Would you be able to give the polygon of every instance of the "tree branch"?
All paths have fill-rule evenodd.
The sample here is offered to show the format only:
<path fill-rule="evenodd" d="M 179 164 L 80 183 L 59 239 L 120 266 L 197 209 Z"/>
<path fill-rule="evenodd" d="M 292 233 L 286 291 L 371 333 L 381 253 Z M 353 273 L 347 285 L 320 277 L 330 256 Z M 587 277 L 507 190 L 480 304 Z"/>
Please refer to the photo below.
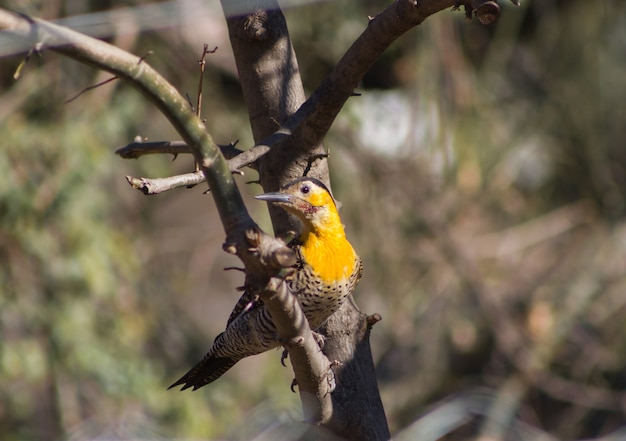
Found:
<path fill-rule="evenodd" d="M 207 181 L 202 172 L 192 172 L 187 174 L 172 176 L 164 178 L 137 178 L 130 176 L 126 176 L 126 180 L 132 187 L 141 191 L 146 195 L 156 195 L 175 188 L 185 187 L 189 188 Z"/>
<path fill-rule="evenodd" d="M 272 278 L 268 284 L 267 289 L 260 295 L 265 304 L 272 314 L 273 320 L 284 345 L 288 350 L 299 390 L 306 421 L 313 424 L 327 423 L 333 415 L 333 407 L 331 399 L 331 393 L 335 387 L 335 378 L 329 361 L 324 355 L 315 340 L 312 332 L 295 296 L 291 294 L 283 280 L 278 278 Z M 281 309 L 287 313 L 275 316 L 273 312 Z M 298 325 L 295 329 L 293 323 Z"/>
<path fill-rule="evenodd" d="M 281 341 L 289 353 L 292 362 L 295 380 L 299 388 L 305 421 L 314 424 L 322 424 L 328 422 L 332 414 L 332 402 L 330 396 L 332 389 L 329 377 L 335 382 L 329 362 L 320 349 L 312 333 L 299 303 L 283 281 L 283 277 L 289 273 L 296 262 L 295 253 L 284 245 L 282 241 L 273 238 L 257 230 L 247 230 L 245 236 L 249 247 L 256 251 L 257 259 L 250 263 L 253 268 L 246 267 L 246 286 L 260 286 L 259 294 L 271 316 Z M 268 265 L 273 268 L 290 268 L 280 272 L 279 277 L 257 279 L 257 275 Z M 232 253 L 236 251 L 226 243 L 225 250 Z"/>
<path fill-rule="evenodd" d="M 41 45 L 43 49 L 47 49 L 57 52 L 81 62 L 112 73 L 138 90 L 157 106 L 192 149 L 197 162 L 201 165 L 208 182 L 213 190 L 214 198 L 228 235 L 229 225 L 239 223 L 250 224 L 250 220 L 225 159 L 202 123 L 190 109 L 185 99 L 143 59 L 101 41 L 60 26 L 40 20 L 10 13 L 6 11 L 0 11 L 0 28 L 13 37 L 29 41 L 32 46 Z"/>
<path fill-rule="evenodd" d="M 415 3 L 410 0 L 398 0 L 372 19 L 361 35 L 341 59 L 331 73 L 315 91 L 309 99 L 305 101 L 296 59 L 288 37 L 284 20 L 277 4 L 263 5 L 267 10 L 258 9 L 255 13 L 245 16 L 236 15 L 228 19 L 230 33 L 244 95 L 249 110 L 252 129 L 257 145 L 232 159 L 231 170 L 250 165 L 269 153 L 268 158 L 260 165 L 261 183 L 267 191 L 276 190 L 292 179 L 302 176 L 311 156 L 322 157 L 325 153 L 321 143 L 339 112 L 365 74 L 386 49 L 399 37 L 436 12 L 457 5 L 457 0 L 434 0 Z M 270 206 L 270 213 L 278 231 L 293 230 L 293 222 L 287 219 L 284 211 Z M 310 175 L 316 177 L 329 184 L 325 160 Z M 226 4 L 223 9 L 228 18 L 231 12 Z M 278 145 L 282 145 L 271 153 L 270 148 Z M 283 60 L 281 65 L 276 65 L 276 59 Z M 285 40 L 276 37 L 280 35 L 286 35 Z M 263 112 L 251 109 L 264 108 Z M 269 77 L 266 72 L 275 72 Z M 261 89 L 257 84 L 265 84 Z M 279 126 L 278 121 L 285 121 Z"/>
<path fill-rule="evenodd" d="M 330 74 L 299 109 L 283 126 L 294 133 L 303 149 L 312 150 L 325 136 L 345 102 L 352 96 L 362 78 L 383 53 L 396 39 L 424 21 L 430 15 L 455 5 L 457 0 L 422 0 L 418 2 L 411 0 L 397 0 L 367 23 L 367 27 L 339 61 Z"/>
<path fill-rule="evenodd" d="M 299 72 L 296 56 L 290 40 L 285 19 L 276 0 L 252 0 L 246 3 L 248 12 L 242 12 L 238 1 L 221 2 L 227 20 L 228 30 L 255 143 L 259 145 L 273 146 L 257 162 L 260 182 L 265 191 L 276 191 L 288 182 L 301 176 L 304 167 L 297 141 L 291 136 L 292 131 L 280 124 L 293 115 L 305 100 L 305 96 Z M 275 232 L 279 234 L 298 228 L 299 223 L 295 221 L 283 210 L 276 206 L 268 206 Z M 326 160 L 311 175 L 329 184 Z M 322 145 L 317 145 L 316 153 L 325 153 Z M 282 148 L 274 148 L 280 143 Z"/>
<path fill-rule="evenodd" d="M 179 154 L 192 154 L 192 149 L 183 141 L 163 141 L 145 142 L 137 140 L 117 149 L 115 153 L 125 159 L 136 159 L 142 156 L 152 154 L 171 154 L 176 157 Z M 244 152 L 236 147 L 237 141 L 226 145 L 217 145 L 226 159 L 231 159 Z"/>
<path fill-rule="evenodd" d="M 289 102 L 266 110 L 266 115 L 263 119 L 258 112 L 250 119 L 256 139 L 263 139 L 258 144 L 235 157 L 231 157 L 231 170 L 249 166 L 268 153 L 272 147 L 292 137 L 291 143 L 283 143 L 284 154 L 275 150 L 266 162 L 272 164 L 284 164 L 288 172 L 283 179 L 276 179 L 279 174 L 271 167 L 271 173 L 262 173 L 262 185 L 268 190 L 275 190 L 290 180 L 302 175 L 305 168 L 300 164 L 308 163 L 312 156 L 321 157 L 325 154 L 321 143 L 347 99 L 354 95 L 354 91 L 365 74 L 388 47 L 398 38 L 433 14 L 447 8 L 464 6 L 470 18 L 473 11 L 483 23 L 499 9 L 494 1 L 476 0 L 435 0 L 415 2 L 411 0 L 398 0 L 369 21 L 365 30 L 339 61 L 331 73 L 314 92 L 308 100 L 304 101 L 295 56 L 290 46 L 278 48 L 285 54 L 286 65 L 277 69 L 281 74 L 276 76 L 276 86 L 256 87 L 259 81 L 267 82 L 267 77 L 259 80 L 260 72 L 267 72 L 259 66 L 265 62 L 257 47 L 254 51 L 240 47 L 235 53 L 240 65 L 240 78 L 244 87 L 250 83 L 250 89 L 244 91 L 249 108 L 256 107 L 257 102 L 271 103 L 274 91 L 280 86 L 288 89 Z M 277 20 L 269 11 L 253 13 L 246 18 L 237 17 L 229 19 L 235 34 L 234 41 L 244 44 L 259 38 L 266 40 L 271 33 L 265 30 Z M 276 221 L 279 230 L 293 228 L 292 222 L 286 220 L 283 211 L 270 207 L 271 214 Z M 310 174 L 329 184 L 326 176 L 327 166 L 320 164 L 324 169 L 315 170 Z M 240 20 L 244 20 L 245 33 L 242 37 L 237 29 Z M 159 187 L 163 191 L 179 186 L 174 183 L 169 189 L 166 184 Z M 302 94 L 303 103 L 299 108 L 295 105 Z M 267 51 L 272 50 L 269 40 L 264 42 Z M 173 153 L 168 146 L 164 146 L 164 153 Z M 285 121 L 276 130 L 277 121 Z M 293 162 L 299 162 L 292 171 Z M 289 78 L 295 75 L 299 81 Z M 123 149 L 130 149 L 133 143 Z M 510 0 L 517 5 L 518 1 Z"/>
<path fill-rule="evenodd" d="M 210 187 L 226 234 L 225 251 L 239 256 L 246 268 L 246 285 L 264 292 L 269 280 L 278 275 L 283 268 L 292 265 L 294 253 L 281 241 L 262 232 L 249 215 L 233 179 L 229 165 L 197 116 L 193 113 L 185 99 L 164 79 L 142 59 L 106 43 L 51 23 L 16 14 L 0 9 L 0 31 L 12 38 L 29 42 L 30 45 L 52 50 L 86 64 L 108 71 L 137 89 L 156 105 L 169 120 L 190 148 Z M 305 350 L 315 344 L 312 335 L 299 332 L 301 323 L 292 323 L 290 337 L 297 336 L 303 340 L 303 345 L 289 345 L 289 351 L 296 357 L 307 357 Z M 314 375 L 303 375 L 299 370 L 294 373 L 303 390 L 315 390 L 313 383 Z M 284 308 L 271 306 L 271 313 L 275 320 L 287 324 L 290 320 Z M 329 413 L 325 411 L 315 415 L 305 415 L 306 419 L 313 420 Z M 299 310 L 299 303 L 293 302 L 291 309 Z M 323 390 L 317 395 L 323 396 L 328 394 Z M 300 309 L 298 317 L 303 317 Z M 305 319 L 304 326 L 309 326 Z"/>
<path fill-rule="evenodd" d="M 138 178 L 127 176 L 126 178 L 130 185 L 148 195 L 153 195 L 177 188 L 194 186 L 206 181 L 204 174 L 197 172 L 190 173 L 162 178 Z M 185 141 L 162 141 L 160 142 L 134 142 L 117 149 L 116 153 L 126 159 L 137 158 L 149 154 L 173 154 L 175 159 L 179 153 L 192 153 Z M 234 143 L 225 146 L 219 145 L 223 155 L 229 159 L 228 164 L 232 173 L 236 173 L 242 168 L 248 166 L 255 168 L 255 162 L 262 156 L 269 152 L 271 145 L 259 144 L 244 152 L 236 148 Z"/>

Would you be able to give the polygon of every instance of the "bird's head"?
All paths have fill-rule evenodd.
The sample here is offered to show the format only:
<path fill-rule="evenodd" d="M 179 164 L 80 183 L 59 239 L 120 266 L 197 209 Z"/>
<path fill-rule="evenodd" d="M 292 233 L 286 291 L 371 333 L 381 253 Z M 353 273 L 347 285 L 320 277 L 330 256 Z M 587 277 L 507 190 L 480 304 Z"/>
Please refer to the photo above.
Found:
<path fill-rule="evenodd" d="M 287 211 L 295 215 L 307 227 L 315 229 L 326 227 L 330 227 L 332 223 L 338 222 L 340 223 L 335 202 L 327 187 L 320 181 L 314 178 L 304 177 L 290 182 L 277 192 L 266 193 L 256 196 L 256 199 L 274 203 L 280 206 Z"/>

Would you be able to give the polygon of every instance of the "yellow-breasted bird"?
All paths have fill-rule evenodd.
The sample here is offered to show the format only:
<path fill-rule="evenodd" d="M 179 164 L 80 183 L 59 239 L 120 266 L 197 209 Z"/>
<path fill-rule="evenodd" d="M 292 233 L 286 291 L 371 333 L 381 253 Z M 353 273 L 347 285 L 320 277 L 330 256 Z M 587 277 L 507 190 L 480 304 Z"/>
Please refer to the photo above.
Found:
<path fill-rule="evenodd" d="M 333 198 L 326 186 L 317 179 L 305 177 L 291 182 L 282 188 L 279 192 L 262 194 L 255 198 L 277 204 L 297 217 L 302 222 L 302 231 L 297 242 L 292 245 L 298 256 L 295 274 L 288 282 L 292 292 L 296 295 L 312 330 L 317 329 L 341 306 L 346 297 L 353 292 L 362 274 L 361 260 L 347 239 Z M 202 360 L 169 388 L 182 385 L 182 390 L 189 388 L 195 390 L 216 380 L 242 358 L 261 353 L 280 346 L 276 330 L 269 313 L 260 300 L 246 292 L 242 295 L 229 318 L 225 331 L 216 337 L 212 347 Z"/>

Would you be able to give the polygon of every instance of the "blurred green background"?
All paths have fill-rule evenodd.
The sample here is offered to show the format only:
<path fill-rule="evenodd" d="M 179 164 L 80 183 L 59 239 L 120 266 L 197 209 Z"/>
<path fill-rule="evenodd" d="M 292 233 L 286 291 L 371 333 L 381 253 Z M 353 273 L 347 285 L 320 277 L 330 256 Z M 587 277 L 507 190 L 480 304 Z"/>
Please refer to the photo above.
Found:
<path fill-rule="evenodd" d="M 349 236 L 364 261 L 366 271 L 355 298 L 365 313 L 379 312 L 384 319 L 373 328 L 372 339 L 382 397 L 396 439 L 509 440 L 626 438 L 626 3 L 617 1 L 523 0 L 520 8 L 501 1 L 503 13 L 493 27 L 466 21 L 462 13 L 441 12 L 396 42 L 363 80 L 360 96 L 350 100 L 327 138 L 334 189 Z M 139 135 L 150 140 L 179 139 L 163 117 L 130 87 L 115 81 L 63 104 L 83 89 L 110 77 L 48 51 L 30 59 L 17 82 L 11 77 L 24 56 L 0 54 L 0 440 L 115 439 L 296 439 L 301 430 L 299 397 L 289 391 L 292 373 L 279 365 L 280 351 L 244 360 L 219 381 L 192 394 L 165 389 L 201 357 L 224 326 L 242 280 L 240 273 L 221 270 L 238 262 L 222 252 L 223 231 L 211 199 L 199 187 L 148 197 L 127 186 L 124 175 L 158 177 L 190 171 L 191 158 L 149 157 L 125 162 L 113 152 Z M 239 139 L 242 149 L 253 145 L 223 18 L 217 2 L 9 1 L 4 6 L 47 19 L 73 17 L 71 24 L 138 55 L 153 51 L 148 61 L 180 90 L 195 99 L 202 44 L 220 48 L 209 57 L 204 84 L 204 115 L 208 129 L 220 144 Z M 306 89 L 311 93 L 366 25 L 389 2 L 299 2 L 285 10 Z M 251 171 L 238 180 L 256 220 L 269 229 L 265 207 L 250 197 L 260 192 Z"/>

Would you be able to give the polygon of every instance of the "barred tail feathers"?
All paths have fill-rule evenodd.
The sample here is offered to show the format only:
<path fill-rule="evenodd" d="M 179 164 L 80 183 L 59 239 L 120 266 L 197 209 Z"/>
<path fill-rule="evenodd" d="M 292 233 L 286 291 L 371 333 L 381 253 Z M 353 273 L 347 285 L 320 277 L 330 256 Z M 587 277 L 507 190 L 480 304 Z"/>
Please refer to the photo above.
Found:
<path fill-rule="evenodd" d="M 182 390 L 193 387 L 193 391 L 208 384 L 217 379 L 243 358 L 261 353 L 280 345 L 277 339 L 275 327 L 268 312 L 265 308 L 257 308 L 239 316 L 230 322 L 225 331 L 217 336 L 212 347 L 203 359 L 199 362 L 169 388 L 184 385 Z"/>
<path fill-rule="evenodd" d="M 224 357 L 218 357 L 208 354 L 206 356 L 177 381 L 167 388 L 170 389 L 183 384 L 181 391 L 185 390 L 191 387 L 196 390 L 214 381 L 220 377 L 240 360 Z"/>

